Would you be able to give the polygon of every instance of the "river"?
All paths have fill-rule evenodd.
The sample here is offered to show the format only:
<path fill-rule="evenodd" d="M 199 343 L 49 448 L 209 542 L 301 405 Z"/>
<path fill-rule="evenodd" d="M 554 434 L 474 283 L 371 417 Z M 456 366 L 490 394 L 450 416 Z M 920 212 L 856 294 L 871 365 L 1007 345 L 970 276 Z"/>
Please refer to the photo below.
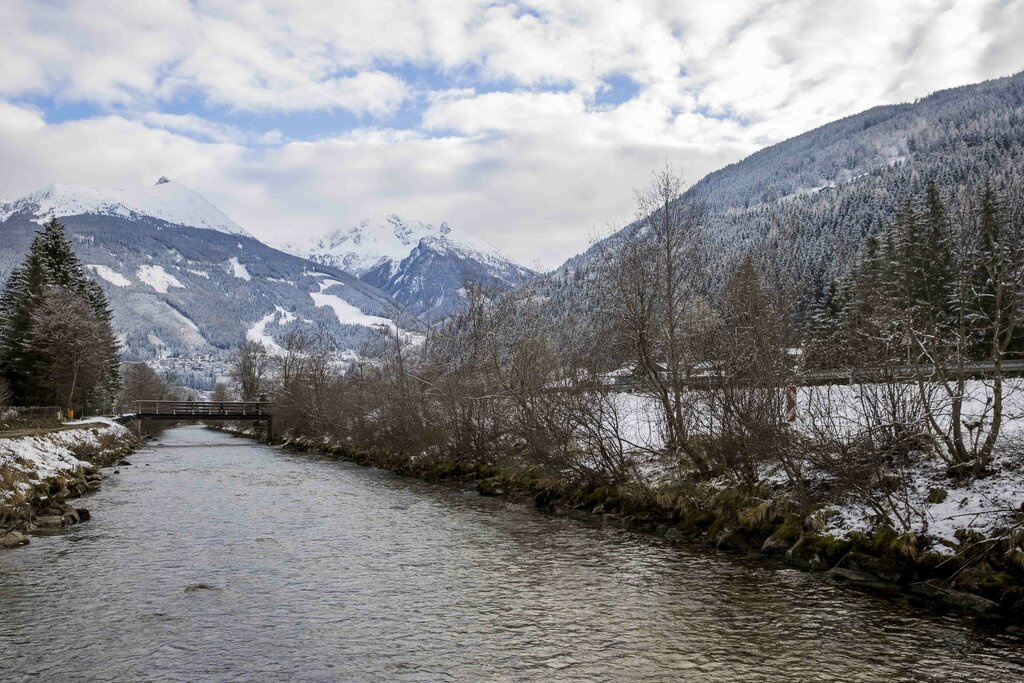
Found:
<path fill-rule="evenodd" d="M 0 681 L 190 681 L 683 680 L 1008 681 L 1024 679 L 1024 640 L 987 632 L 965 622 L 860 593 L 817 575 L 544 514 L 522 505 L 313 456 L 294 454 L 196 427 L 165 431 L 80 504 L 90 508 L 93 520 L 0 555 Z"/>

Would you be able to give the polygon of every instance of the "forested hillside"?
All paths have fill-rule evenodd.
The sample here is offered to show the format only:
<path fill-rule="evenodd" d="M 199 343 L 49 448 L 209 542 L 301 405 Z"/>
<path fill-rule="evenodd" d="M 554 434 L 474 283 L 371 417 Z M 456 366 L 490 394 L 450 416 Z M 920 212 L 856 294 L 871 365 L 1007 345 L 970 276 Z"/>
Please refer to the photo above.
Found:
<path fill-rule="evenodd" d="M 681 202 L 703 204 L 708 212 L 701 237 L 706 286 L 720 288 L 729 269 L 746 253 L 753 251 L 763 268 L 791 274 L 806 305 L 821 299 L 831 279 L 844 275 L 859 254 L 866 236 L 879 233 L 903 203 L 920 198 L 927 183 L 934 183 L 941 196 L 957 205 L 983 178 L 995 187 L 1008 187 L 1019 182 L 1024 166 L 1024 73 L 1009 77 L 938 92 L 914 103 L 879 107 L 842 119 L 765 149 L 703 178 L 682 194 Z M 572 295 L 577 270 L 588 271 L 601 251 L 611 248 L 639 224 L 632 224 L 566 263 L 553 277 Z"/>

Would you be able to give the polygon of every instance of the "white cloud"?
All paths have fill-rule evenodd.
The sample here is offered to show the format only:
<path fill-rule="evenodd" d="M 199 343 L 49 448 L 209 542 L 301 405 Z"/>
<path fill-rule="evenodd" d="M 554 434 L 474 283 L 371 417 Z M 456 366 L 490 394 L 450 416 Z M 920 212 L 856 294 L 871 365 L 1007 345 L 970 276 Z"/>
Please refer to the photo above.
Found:
<path fill-rule="evenodd" d="M 1024 0 L 931 1 L 831 3 L 743 0 L 715 4 L 644 0 L 589 2 L 584 0 L 349 2 L 342 7 L 320 2 L 206 0 L 135 3 L 100 1 L 62 5 L 13 1 L 0 4 L 0 102 L 0 196 L 16 196 L 51 181 L 101 185 L 149 184 L 163 174 L 195 187 L 256 236 L 279 242 L 353 223 L 373 214 L 397 212 L 415 220 L 444 221 L 494 242 L 526 262 L 551 266 L 585 246 L 590 234 L 631 216 L 632 189 L 666 161 L 683 166 L 691 181 L 758 148 L 871 106 L 918 98 L 935 90 L 1012 73 L 1023 68 Z M 360 128 L 303 134 L 286 117 L 339 109 L 356 115 Z M 107 114 L 49 124 L 46 101 L 65 106 L 85 102 Z M 411 108 L 422 114 L 399 131 L 391 115 Z M 637 88 L 625 102 L 608 85 L 625 78 Z"/>

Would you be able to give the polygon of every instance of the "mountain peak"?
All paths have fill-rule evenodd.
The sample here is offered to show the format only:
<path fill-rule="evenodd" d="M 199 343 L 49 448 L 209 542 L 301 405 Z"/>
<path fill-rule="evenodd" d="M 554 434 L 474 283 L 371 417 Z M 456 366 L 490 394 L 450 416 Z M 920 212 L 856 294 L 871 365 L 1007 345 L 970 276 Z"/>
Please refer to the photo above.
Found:
<path fill-rule="evenodd" d="M 18 212 L 29 212 L 38 223 L 51 216 L 62 217 L 81 215 L 102 215 L 126 217 L 147 217 L 186 227 L 193 227 L 249 237 L 249 233 L 229 218 L 215 206 L 191 188 L 162 176 L 155 185 L 131 188 L 97 188 L 55 184 L 13 202 L 0 203 L 0 218 Z"/>

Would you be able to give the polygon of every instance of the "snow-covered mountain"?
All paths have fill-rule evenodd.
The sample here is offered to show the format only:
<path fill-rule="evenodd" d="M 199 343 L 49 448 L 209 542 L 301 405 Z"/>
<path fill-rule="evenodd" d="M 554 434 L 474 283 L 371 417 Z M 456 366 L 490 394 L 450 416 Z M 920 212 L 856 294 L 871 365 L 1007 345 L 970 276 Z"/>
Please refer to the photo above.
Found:
<path fill-rule="evenodd" d="M 107 290 L 114 313 L 115 327 L 129 358 L 157 359 L 186 373 L 198 373 L 196 384 L 210 384 L 212 369 L 200 359 L 222 359 L 244 339 L 258 339 L 274 349 L 289 330 L 318 327 L 330 331 L 340 349 L 358 354 L 378 343 L 381 330 L 418 330 L 418 326 L 389 295 L 343 271 L 273 249 L 255 239 L 198 194 L 179 183 L 162 182 L 153 187 L 136 190 L 104 190 L 55 186 L 0 206 L 0 281 L 5 280 L 13 267 L 23 259 L 34 233 L 49 215 L 58 215 L 85 266 Z"/>
<path fill-rule="evenodd" d="M 288 251 L 322 264 L 330 265 L 346 271 L 390 294 L 409 311 L 424 321 L 435 321 L 449 315 L 459 304 L 466 281 L 478 282 L 500 289 L 514 288 L 537 274 L 517 263 L 486 241 L 464 234 L 457 234 L 444 222 L 437 226 L 421 222 L 407 222 L 395 214 L 376 219 L 363 221 L 353 228 L 336 231 L 308 244 L 287 246 Z"/>
<path fill-rule="evenodd" d="M 842 274 L 856 256 L 866 235 L 879 233 L 902 203 L 920 196 L 925 182 L 934 182 L 945 197 L 963 197 L 985 179 L 1010 186 L 1024 176 L 1024 73 L 938 92 L 914 102 L 876 107 L 825 125 L 769 147 L 704 177 L 687 190 L 681 200 L 703 203 L 709 211 L 703 233 L 703 271 L 712 290 L 721 284 L 730 266 L 751 250 L 765 263 L 798 280 L 797 290 L 810 298 L 818 297 L 830 279 Z M 552 304 L 581 296 L 581 285 L 599 254 L 636 228 L 630 225 L 563 265 L 553 276 Z"/>
<path fill-rule="evenodd" d="M 235 235 L 250 236 L 246 231 L 198 193 L 184 185 L 162 177 L 153 186 L 121 189 L 92 188 L 55 184 L 13 202 L 0 202 L 0 222 L 17 213 L 27 211 L 40 223 L 52 215 L 59 217 L 82 215 L 118 216 L 124 218 L 155 219 L 182 226 L 208 229 Z"/>

